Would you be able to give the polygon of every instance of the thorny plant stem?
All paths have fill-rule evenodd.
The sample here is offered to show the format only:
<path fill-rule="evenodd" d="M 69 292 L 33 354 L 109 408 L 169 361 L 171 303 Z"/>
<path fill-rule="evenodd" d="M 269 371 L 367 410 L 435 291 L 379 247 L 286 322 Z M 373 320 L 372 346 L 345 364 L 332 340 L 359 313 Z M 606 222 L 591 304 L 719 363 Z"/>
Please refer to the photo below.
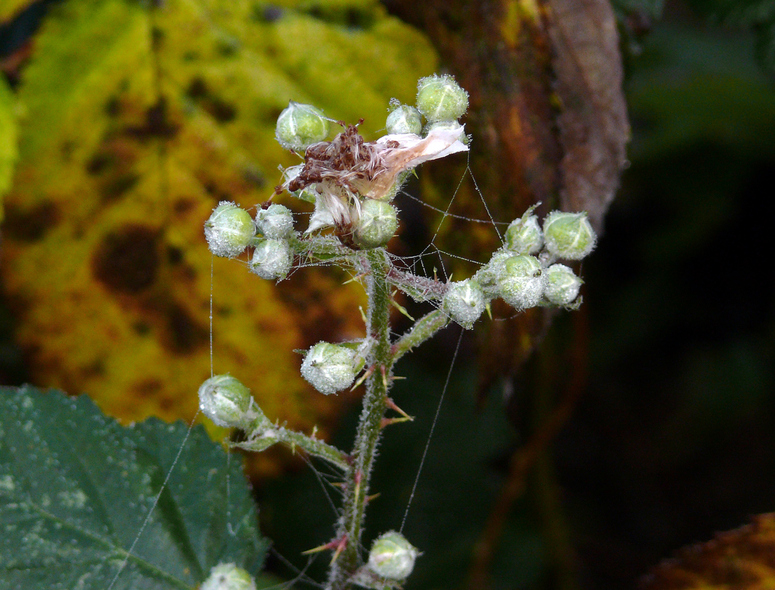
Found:
<path fill-rule="evenodd" d="M 373 370 L 368 380 L 352 456 L 352 462 L 345 475 L 343 513 L 337 528 L 336 540 L 346 539 L 346 546 L 331 565 L 327 590 L 343 590 L 353 587 L 350 578 L 363 561 L 360 552 L 361 538 L 370 478 L 377 444 L 381 434 L 381 423 L 386 409 L 393 362 L 391 350 L 389 317 L 390 303 L 390 293 L 387 279 L 390 268 L 390 261 L 384 249 L 369 250 L 367 256 L 370 268 L 368 279 L 368 333 L 375 342 L 369 361 Z"/>

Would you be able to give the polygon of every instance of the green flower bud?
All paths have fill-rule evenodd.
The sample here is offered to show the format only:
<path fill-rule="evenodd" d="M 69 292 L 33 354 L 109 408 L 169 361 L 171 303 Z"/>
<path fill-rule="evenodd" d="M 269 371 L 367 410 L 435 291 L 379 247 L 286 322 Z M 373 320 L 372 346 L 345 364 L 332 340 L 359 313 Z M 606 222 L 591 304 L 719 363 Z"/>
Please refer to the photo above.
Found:
<path fill-rule="evenodd" d="M 394 235 L 398 227 L 397 209 L 387 202 L 370 199 L 366 199 L 360 206 L 360 215 L 354 230 L 354 242 L 363 249 L 369 249 L 385 246 Z"/>
<path fill-rule="evenodd" d="M 250 270 L 262 278 L 269 280 L 284 279 L 291 269 L 293 258 L 290 246 L 288 242 L 284 240 L 274 239 L 264 239 L 257 244 L 250 262 Z"/>
<path fill-rule="evenodd" d="M 250 390 L 229 374 L 213 376 L 201 385 L 198 392 L 200 410 L 213 422 L 217 425 L 225 427 L 244 427 L 255 417 L 251 411 L 251 398 Z"/>
<path fill-rule="evenodd" d="M 355 378 L 358 368 L 358 364 L 355 351 L 345 346 L 320 341 L 309 350 L 301 366 L 301 373 L 304 378 L 319 391 L 327 395 L 334 394 L 351 386 Z"/>
<path fill-rule="evenodd" d="M 293 230 L 293 216 L 291 211 L 285 206 L 278 204 L 272 204 L 266 209 L 259 209 L 256 218 L 256 225 L 259 231 L 264 237 L 274 239 L 282 239 L 288 237 Z"/>
<path fill-rule="evenodd" d="M 538 222 L 537 216 L 528 213 L 522 217 L 513 221 L 507 229 L 505 236 L 505 246 L 508 250 L 518 254 L 534 254 L 538 252 L 543 245 L 543 234 Z"/>
<path fill-rule="evenodd" d="M 241 254 L 247 247 L 254 236 L 256 231 L 255 225 L 249 213 L 232 202 L 222 201 L 214 210 L 210 217 L 204 224 L 206 240 L 212 253 L 217 256 L 229 258 L 233 258 Z"/>
<path fill-rule="evenodd" d="M 391 107 L 394 107 L 387 117 L 386 124 L 386 129 L 388 134 L 414 134 L 419 135 L 422 130 L 422 124 L 421 115 L 419 111 L 413 107 L 406 105 L 394 104 L 391 100 Z"/>
<path fill-rule="evenodd" d="M 392 531 L 383 534 L 375 540 L 370 551 L 368 562 L 368 568 L 380 577 L 392 580 L 404 580 L 411 574 L 419 551 L 406 540 L 400 533 Z"/>
<path fill-rule="evenodd" d="M 283 148 L 298 151 L 303 151 L 311 145 L 325 140 L 329 133 L 329 121 L 325 116 L 322 111 L 313 106 L 290 101 L 288 107 L 284 109 L 278 118 L 276 129 L 276 139 Z"/>
<path fill-rule="evenodd" d="M 200 587 L 200 590 L 256 590 L 256 586 L 254 581 L 248 572 L 232 563 L 220 564 L 212 568 L 209 576 Z"/>
<path fill-rule="evenodd" d="M 455 121 L 464 115 L 468 107 L 468 93 L 458 85 L 451 75 L 433 75 L 419 80 L 416 104 L 418 109 L 426 118 L 429 122 L 444 121 Z"/>
<path fill-rule="evenodd" d="M 499 269 L 500 274 L 497 279 L 499 293 L 503 300 L 517 310 L 521 310 L 534 307 L 539 303 L 543 294 L 545 280 L 540 262 L 535 257 L 527 255 L 508 257 Z"/>
<path fill-rule="evenodd" d="M 544 294 L 547 300 L 556 305 L 561 306 L 566 306 L 572 303 L 578 295 L 583 281 L 575 274 L 571 268 L 561 264 L 554 264 L 545 270 L 546 283 Z"/>
<path fill-rule="evenodd" d="M 485 297 L 482 289 L 478 282 L 473 279 L 467 279 L 462 281 L 451 283 L 443 299 L 443 309 L 449 314 L 452 319 L 466 329 L 471 329 L 474 323 L 481 315 L 485 308 Z"/>
<path fill-rule="evenodd" d="M 549 252 L 560 258 L 570 260 L 580 260 L 589 254 L 596 245 L 596 235 L 587 217 L 587 212 L 573 213 L 554 211 L 545 218 L 543 228 L 546 247 Z"/>

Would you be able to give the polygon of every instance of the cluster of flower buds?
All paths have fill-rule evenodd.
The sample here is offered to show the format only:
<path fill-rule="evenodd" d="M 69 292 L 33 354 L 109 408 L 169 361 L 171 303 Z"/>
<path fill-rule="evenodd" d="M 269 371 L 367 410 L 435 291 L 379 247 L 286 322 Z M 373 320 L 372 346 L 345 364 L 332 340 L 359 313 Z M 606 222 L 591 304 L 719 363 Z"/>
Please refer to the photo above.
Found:
<path fill-rule="evenodd" d="M 276 131 L 278 142 L 296 151 L 305 150 L 304 163 L 286 170 L 283 188 L 301 199 L 316 204 L 306 233 L 332 227 L 345 245 L 358 249 L 370 249 L 385 246 L 398 229 L 398 211 L 390 202 L 397 193 L 408 172 L 422 163 L 468 149 L 463 126 L 457 121 L 468 108 L 468 94 L 449 76 L 433 76 L 419 80 L 416 108 L 392 100 L 386 123 L 387 134 L 373 142 L 365 142 L 357 131 L 357 126 L 348 126 L 330 142 L 323 141 L 327 132 L 328 119 L 318 109 L 292 102 L 281 114 Z M 428 123 L 423 127 L 423 115 Z"/>
<path fill-rule="evenodd" d="M 294 252 L 288 239 L 294 234 L 292 212 L 285 206 L 278 204 L 271 204 L 266 208 L 260 208 L 254 221 L 249 213 L 232 202 L 223 201 L 215 209 L 205 224 L 205 236 L 212 253 L 217 256 L 233 258 L 242 254 L 251 245 L 253 250 L 249 266 L 250 270 L 265 279 L 276 280 L 285 278 L 292 267 Z"/>
<path fill-rule="evenodd" d="M 559 259 L 577 261 L 587 256 L 595 246 L 596 236 L 585 213 L 552 212 L 545 219 L 542 228 L 532 208 L 520 218 L 512 222 L 506 232 L 503 247 L 494 253 L 490 261 L 479 270 L 473 278 L 449 283 L 441 305 L 450 318 L 465 328 L 471 328 L 492 299 L 500 298 L 519 311 L 541 305 L 566 307 L 574 305 L 583 282 L 569 266 L 555 262 Z"/>

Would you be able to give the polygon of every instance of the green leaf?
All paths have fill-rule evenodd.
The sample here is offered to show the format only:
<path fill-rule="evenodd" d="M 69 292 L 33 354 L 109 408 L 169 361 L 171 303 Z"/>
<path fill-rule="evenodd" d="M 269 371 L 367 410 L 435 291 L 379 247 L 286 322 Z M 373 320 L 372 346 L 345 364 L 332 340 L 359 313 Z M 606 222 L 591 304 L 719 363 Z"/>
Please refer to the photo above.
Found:
<path fill-rule="evenodd" d="M 2 204 L 2 198 L 10 189 L 14 166 L 17 158 L 17 133 L 14 109 L 14 100 L 10 89 L 4 79 L 0 75 L 0 221 L 3 221 Z"/>
<path fill-rule="evenodd" d="M 190 431 L 182 421 L 170 425 L 154 418 L 127 428 L 104 416 L 87 395 L 72 399 L 57 391 L 43 392 L 26 385 L 23 389 L 0 388 L 0 528 L 0 590 L 33 589 L 153 589 L 194 588 L 206 578 L 210 569 L 221 562 L 233 562 L 253 573 L 260 567 L 267 544 L 258 534 L 255 507 L 241 471 L 241 460 L 227 457 L 219 445 L 210 441 L 201 425 Z"/>

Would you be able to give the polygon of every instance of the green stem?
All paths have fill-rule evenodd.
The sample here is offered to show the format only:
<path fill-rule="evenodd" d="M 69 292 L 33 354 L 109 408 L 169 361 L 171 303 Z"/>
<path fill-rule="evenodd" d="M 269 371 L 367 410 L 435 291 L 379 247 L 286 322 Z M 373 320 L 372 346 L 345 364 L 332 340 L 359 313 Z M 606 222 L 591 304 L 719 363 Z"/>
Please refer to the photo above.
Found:
<path fill-rule="evenodd" d="M 393 363 L 413 349 L 432 337 L 439 331 L 448 325 L 449 321 L 449 316 L 441 309 L 430 312 L 418 320 L 408 332 L 399 338 L 397 342 L 393 345 Z"/>
<path fill-rule="evenodd" d="M 391 264 L 384 249 L 375 249 L 367 252 L 370 271 L 368 278 L 368 335 L 376 341 L 368 361 L 373 371 L 368 379 L 351 462 L 345 477 L 343 512 L 337 528 L 336 540 L 345 540 L 345 547 L 332 565 L 329 572 L 328 590 L 344 590 L 353 586 L 349 579 L 363 562 L 359 551 L 370 478 L 377 444 L 381 434 L 381 424 L 386 408 L 393 361 L 391 351 L 389 316 L 390 306 L 390 294 L 387 278 Z"/>

